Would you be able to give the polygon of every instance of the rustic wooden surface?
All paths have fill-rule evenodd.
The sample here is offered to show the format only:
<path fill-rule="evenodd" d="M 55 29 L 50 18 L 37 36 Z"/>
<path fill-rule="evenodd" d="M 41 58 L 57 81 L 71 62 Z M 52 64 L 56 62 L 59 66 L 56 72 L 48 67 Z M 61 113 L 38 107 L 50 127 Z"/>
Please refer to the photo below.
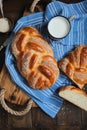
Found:
<path fill-rule="evenodd" d="M 21 130 L 25 129 L 28 130 L 49 130 L 47 129 L 54 130 L 52 129 L 59 130 L 87 130 L 87 112 L 84 111 L 70 103 L 66 101 L 64 101 L 63 105 L 60 111 L 54 119 L 51 118 L 42 111 L 39 107 L 37 108 L 32 108 L 28 114 L 24 116 L 20 117 L 12 116 L 12 115 L 7 113 L 2 107 L 0 104 L 0 130 L 16 130 L 14 129 Z M 4 0 L 4 11 L 6 16 L 8 16 L 8 15 L 13 18 L 14 22 L 15 23 L 22 15 L 25 8 L 28 4 L 32 2 L 32 0 L 20 0 L 22 1 L 14 0 L 15 1 L 9 0 Z M 0 45 L 7 37 L 11 34 L 0 34 Z M 61 1 L 69 3 L 72 2 L 78 2 L 78 0 L 72 0 L 74 1 L 68 0 L 63 0 Z M 44 6 L 50 1 L 47 0 L 41 0 Z M 2 62 L 2 58 L 0 57 L 1 62 Z M 3 54 L 4 56 L 4 53 Z"/>
<path fill-rule="evenodd" d="M 5 100 L 9 102 L 10 104 L 15 105 L 22 105 L 22 106 L 26 104 L 30 98 L 30 97 L 25 94 L 24 91 L 19 88 L 12 80 L 10 75 L 5 65 L 6 64 L 4 64 L 0 73 L 0 90 L 3 89 L 7 90 L 6 91 L 4 95 Z M 33 101 L 32 107 L 36 107 L 37 106 Z"/>

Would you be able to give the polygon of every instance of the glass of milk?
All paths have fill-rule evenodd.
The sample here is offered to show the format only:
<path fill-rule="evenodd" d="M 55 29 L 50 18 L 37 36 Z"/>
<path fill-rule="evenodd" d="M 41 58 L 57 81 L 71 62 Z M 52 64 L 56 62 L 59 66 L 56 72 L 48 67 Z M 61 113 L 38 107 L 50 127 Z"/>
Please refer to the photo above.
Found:
<path fill-rule="evenodd" d="M 71 29 L 71 25 L 70 21 L 73 20 L 74 16 L 71 16 L 70 19 L 67 18 L 63 16 L 57 16 L 53 18 L 49 21 L 47 28 L 48 30 L 48 32 L 52 39 L 53 38 L 55 40 L 65 38 L 69 33 Z"/>
<path fill-rule="evenodd" d="M 2 17 L 0 19 L 0 33 L 6 33 L 11 31 L 13 27 L 13 23 L 11 19 L 4 17 L 3 4 L 3 0 L 0 0 L 0 9 Z"/>
<path fill-rule="evenodd" d="M 12 21 L 8 18 L 3 17 L 1 18 L 0 19 L 0 33 L 5 33 L 10 32 L 13 26 L 13 25 Z"/>

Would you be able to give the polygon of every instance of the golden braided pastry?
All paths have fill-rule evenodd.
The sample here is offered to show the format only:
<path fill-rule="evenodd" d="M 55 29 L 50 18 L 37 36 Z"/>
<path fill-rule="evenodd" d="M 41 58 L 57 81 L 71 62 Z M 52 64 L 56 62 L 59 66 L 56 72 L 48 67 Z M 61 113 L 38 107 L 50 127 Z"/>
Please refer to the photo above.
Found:
<path fill-rule="evenodd" d="M 16 34 L 13 40 L 11 47 L 12 53 L 16 59 L 17 63 L 17 65 L 18 69 L 21 74 L 27 81 L 30 86 L 35 89 L 44 89 L 53 85 L 57 79 L 59 74 L 59 69 L 58 69 L 56 60 L 54 58 L 53 52 L 49 44 L 48 43 L 35 28 L 31 27 L 25 27 L 21 29 L 16 33 Z"/>
<path fill-rule="evenodd" d="M 86 83 L 87 85 L 87 47 L 86 45 L 83 45 L 79 46 L 67 56 L 59 61 L 58 65 L 61 70 L 71 79 L 79 86 L 77 87 L 83 88 Z"/>

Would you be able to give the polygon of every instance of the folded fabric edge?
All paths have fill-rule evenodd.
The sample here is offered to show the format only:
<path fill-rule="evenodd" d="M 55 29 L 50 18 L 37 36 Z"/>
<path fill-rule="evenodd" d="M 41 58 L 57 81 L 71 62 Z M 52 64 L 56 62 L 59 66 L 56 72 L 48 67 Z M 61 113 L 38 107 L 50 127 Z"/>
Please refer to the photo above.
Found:
<path fill-rule="evenodd" d="M 43 18 L 44 12 L 38 12 L 36 13 L 30 14 L 26 16 L 24 16 L 18 19 L 17 24 L 22 22 L 23 20 L 23 22 L 28 19 L 36 17 L 41 17 L 42 16 Z"/>
<path fill-rule="evenodd" d="M 81 4 L 87 2 L 87 0 L 80 1 L 75 3 L 67 3 L 57 0 L 55 0 L 53 1 L 48 4 L 47 3 L 47 8 L 50 4 L 55 3 L 57 3 L 65 5 L 69 5 L 67 6 L 72 5 L 76 5 Z"/>
<path fill-rule="evenodd" d="M 43 106 L 43 103 L 37 100 L 33 97 L 33 100 L 37 103 L 35 104 L 39 104 L 38 105 L 43 111 L 44 112 L 49 116 L 53 118 L 55 118 L 56 114 L 57 115 L 61 108 L 63 104 L 63 100 L 60 104 L 58 108 L 57 106 L 58 109 L 56 111 L 52 111 L 51 107 L 49 110 L 48 107 L 44 104 Z"/>

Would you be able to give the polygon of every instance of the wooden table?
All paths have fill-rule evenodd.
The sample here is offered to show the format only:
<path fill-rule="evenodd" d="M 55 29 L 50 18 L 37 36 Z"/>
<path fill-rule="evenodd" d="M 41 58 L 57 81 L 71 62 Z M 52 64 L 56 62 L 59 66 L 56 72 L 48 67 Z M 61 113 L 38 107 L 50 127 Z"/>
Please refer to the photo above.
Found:
<path fill-rule="evenodd" d="M 66 101 L 64 101 L 63 105 L 60 111 L 54 119 L 53 119 L 48 116 L 39 108 L 35 108 L 33 107 L 27 115 L 21 117 L 17 117 L 7 113 L 0 105 L 0 130 L 8 130 L 21 129 L 37 130 L 41 130 L 45 129 L 48 130 L 48 128 L 54 130 L 52 129 L 59 130 L 87 130 L 87 112 L 84 111 L 70 103 Z M 4 0 L 4 11 L 6 16 L 14 17 L 13 18 L 15 23 L 21 17 L 26 6 L 28 4 L 32 2 L 32 0 L 20 0 L 22 1 L 14 0 Z M 0 43 L 1 43 L 11 34 L 0 34 Z M 42 1 L 42 3 L 44 4 L 44 8 L 45 6 L 49 1 L 43 0 Z M 63 1 L 69 3 L 72 1 L 68 0 Z M 74 0 L 71 2 L 78 2 L 78 0 Z"/>

